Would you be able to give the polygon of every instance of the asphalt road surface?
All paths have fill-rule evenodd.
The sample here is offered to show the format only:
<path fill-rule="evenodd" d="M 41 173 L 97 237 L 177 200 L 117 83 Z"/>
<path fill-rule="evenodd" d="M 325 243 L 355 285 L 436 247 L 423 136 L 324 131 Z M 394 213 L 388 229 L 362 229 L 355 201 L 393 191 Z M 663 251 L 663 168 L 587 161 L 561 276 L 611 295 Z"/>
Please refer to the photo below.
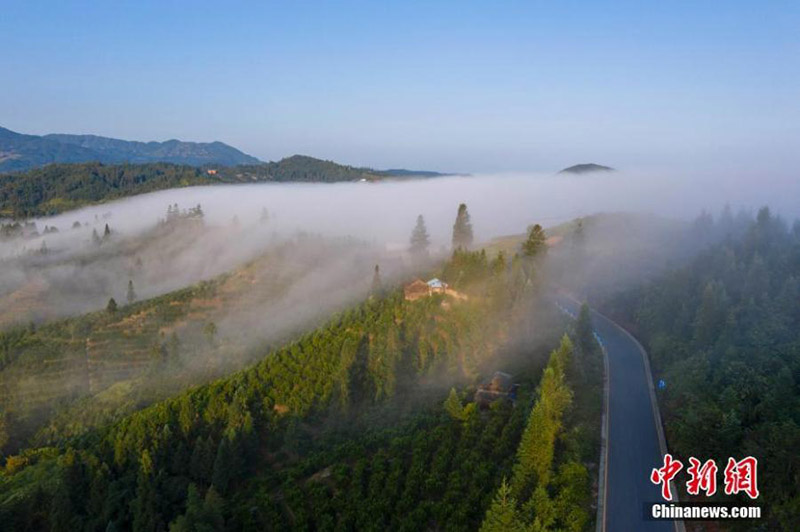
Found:
<path fill-rule="evenodd" d="M 608 353 L 609 365 L 609 423 L 606 507 L 606 530 L 611 532 L 646 531 L 675 531 L 674 521 L 657 521 L 645 519 L 645 511 L 649 511 L 649 503 L 662 502 L 660 488 L 649 481 L 651 470 L 664 465 L 644 363 L 637 343 L 617 325 L 596 312 L 592 312 L 592 323 Z M 572 300 L 561 297 L 557 299 L 561 307 L 577 316 L 579 305 Z"/>

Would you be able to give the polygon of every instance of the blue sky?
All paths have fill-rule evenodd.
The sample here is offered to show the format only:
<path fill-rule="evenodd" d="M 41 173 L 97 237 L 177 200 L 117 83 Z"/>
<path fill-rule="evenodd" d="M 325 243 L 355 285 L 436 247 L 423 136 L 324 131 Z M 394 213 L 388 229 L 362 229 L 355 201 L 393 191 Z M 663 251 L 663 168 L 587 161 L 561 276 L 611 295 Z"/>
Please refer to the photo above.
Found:
<path fill-rule="evenodd" d="M 12 2 L 0 1 L 0 125 L 25 133 L 76 132 L 140 140 L 221 140 L 265 160 L 303 153 L 358 165 L 473 171 L 550 171 L 573 163 L 593 161 L 628 168 L 766 169 L 781 172 L 800 163 L 800 2 L 651 2 L 647 1 L 615 2 L 225 2 Z"/>

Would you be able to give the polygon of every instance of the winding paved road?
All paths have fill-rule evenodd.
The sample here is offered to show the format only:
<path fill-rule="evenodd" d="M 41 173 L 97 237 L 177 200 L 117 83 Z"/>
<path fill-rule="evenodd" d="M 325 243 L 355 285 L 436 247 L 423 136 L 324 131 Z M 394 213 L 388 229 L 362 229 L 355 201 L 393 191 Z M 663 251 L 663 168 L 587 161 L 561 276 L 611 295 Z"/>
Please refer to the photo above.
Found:
<path fill-rule="evenodd" d="M 659 488 L 648 481 L 651 469 L 664 465 L 659 432 L 649 386 L 649 380 L 640 346 L 637 341 L 618 325 L 593 310 L 592 320 L 595 331 L 607 351 L 609 376 L 608 445 L 605 527 L 599 526 L 597 530 L 606 530 L 610 532 L 647 531 L 661 531 L 668 532 L 683 529 L 673 521 L 654 521 L 645 518 L 645 504 L 662 501 Z M 560 296 L 557 301 L 560 306 L 575 316 L 579 310 L 578 302 Z"/>

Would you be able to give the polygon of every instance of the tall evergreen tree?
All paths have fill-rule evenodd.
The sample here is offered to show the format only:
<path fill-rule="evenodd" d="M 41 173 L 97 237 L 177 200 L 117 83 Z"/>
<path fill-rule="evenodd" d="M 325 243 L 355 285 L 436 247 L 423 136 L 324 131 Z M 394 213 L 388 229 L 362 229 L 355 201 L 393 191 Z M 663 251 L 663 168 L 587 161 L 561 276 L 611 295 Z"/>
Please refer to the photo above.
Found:
<path fill-rule="evenodd" d="M 416 258 L 421 258 L 423 259 L 428 257 L 428 250 L 430 243 L 429 237 L 423 216 L 421 214 L 417 216 L 416 224 L 411 235 L 409 252 Z"/>
<path fill-rule="evenodd" d="M 109 313 L 113 313 L 117 311 L 118 307 L 118 306 L 114 298 L 113 297 L 109 299 L 106 309 Z"/>
<path fill-rule="evenodd" d="M 127 293 L 126 298 L 128 303 L 130 304 L 136 301 L 137 297 L 132 280 L 129 280 Z"/>
<path fill-rule="evenodd" d="M 232 474 L 231 467 L 233 461 L 231 445 L 228 437 L 223 437 L 221 440 L 217 449 L 217 454 L 213 465 L 212 484 L 220 493 L 225 493 Z"/>
<path fill-rule="evenodd" d="M 371 295 L 377 296 L 381 294 L 383 290 L 381 277 L 380 274 L 379 265 L 376 264 L 374 268 L 374 273 L 371 288 Z"/>
<path fill-rule="evenodd" d="M 214 462 L 213 447 L 213 442 L 210 438 L 204 439 L 199 435 L 195 441 L 192 454 L 190 461 L 190 473 L 191 477 L 204 483 L 209 483 L 211 480 Z"/>
<path fill-rule="evenodd" d="M 517 503 L 511 493 L 511 488 L 504 478 L 503 481 L 490 507 L 487 512 L 479 532 L 524 532 L 526 528 L 521 521 L 516 508 Z"/>
<path fill-rule="evenodd" d="M 525 257 L 533 258 L 542 254 L 546 249 L 546 235 L 541 225 L 536 224 L 528 228 L 528 235 L 526 240 L 522 246 L 522 252 Z"/>
<path fill-rule="evenodd" d="M 451 388 L 450 393 L 444 403 L 444 407 L 448 414 L 455 419 L 463 421 L 465 420 L 465 415 L 464 408 L 458 395 L 455 388 Z"/>
<path fill-rule="evenodd" d="M 131 504 L 133 515 L 132 530 L 135 532 L 145 532 L 163 529 L 163 523 L 158 511 L 158 495 L 153 476 L 152 465 L 152 460 L 148 452 L 144 451 L 141 458 L 141 468 L 139 472 L 137 480 L 136 497 Z"/>
<path fill-rule="evenodd" d="M 186 515 L 189 526 L 189 529 L 193 530 L 202 520 L 203 506 L 203 502 L 196 484 L 190 483 L 188 488 L 186 504 Z"/>
<path fill-rule="evenodd" d="M 466 204 L 463 203 L 459 205 L 456 220 L 453 227 L 452 244 L 453 249 L 457 249 L 461 248 L 465 249 L 469 249 L 473 242 L 473 230 Z"/>
<path fill-rule="evenodd" d="M 225 531 L 224 510 L 224 501 L 212 485 L 208 490 L 204 499 L 203 510 L 203 523 L 206 531 L 221 532 Z"/>

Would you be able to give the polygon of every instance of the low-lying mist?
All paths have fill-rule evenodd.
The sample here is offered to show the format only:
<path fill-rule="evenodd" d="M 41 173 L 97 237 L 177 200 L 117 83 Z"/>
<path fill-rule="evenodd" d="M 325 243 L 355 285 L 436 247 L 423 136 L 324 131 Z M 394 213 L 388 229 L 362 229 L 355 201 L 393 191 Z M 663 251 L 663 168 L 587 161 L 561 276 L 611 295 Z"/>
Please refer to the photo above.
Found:
<path fill-rule="evenodd" d="M 800 210 L 800 180 L 771 176 L 711 175 L 666 175 L 617 172 L 593 174 L 462 176 L 374 183 L 303 184 L 261 184 L 183 188 L 147 194 L 37 220 L 41 230 L 46 223 L 63 231 L 76 222 L 99 226 L 108 221 L 115 230 L 129 234 L 148 229 L 174 203 L 186 208 L 201 204 L 209 224 L 228 225 L 237 217 L 244 235 L 258 222 L 265 208 L 270 216 L 270 230 L 283 234 L 301 231 L 340 236 L 347 236 L 405 246 L 416 215 L 424 214 L 434 246 L 449 245 L 453 220 L 458 203 L 467 203 L 474 222 L 476 237 L 479 241 L 500 235 L 521 232 L 530 223 L 550 225 L 588 214 L 613 211 L 644 212 L 680 219 L 690 219 L 704 209 L 718 211 L 726 202 L 735 210 L 751 210 L 767 204 L 776 212 L 792 217 Z M 0 257 L 19 252 L 19 245 L 0 247 Z M 46 240 L 60 240 L 63 236 L 50 235 Z M 27 243 L 28 248 L 40 244 L 36 241 Z"/>
<path fill-rule="evenodd" d="M 24 436 L 52 415 L 48 410 L 70 396 L 95 401 L 93 408 L 64 402 L 66 423 L 80 411 L 112 410 L 138 396 L 142 403 L 238 368 L 369 295 L 376 263 L 385 285 L 393 286 L 413 276 L 429 274 L 432 264 L 411 259 L 408 241 L 418 215 L 423 215 L 430 235 L 432 260 L 447 257 L 458 204 L 467 203 L 477 246 L 488 244 L 492 250 L 518 251 L 521 238 L 495 238 L 523 234 L 530 224 L 541 223 L 553 238 L 540 276 L 553 284 L 590 299 L 627 288 L 692 255 L 704 245 L 724 237 L 725 227 L 745 227 L 747 220 L 716 225 L 692 222 L 704 208 L 717 212 L 727 202 L 734 213 L 768 204 L 790 219 L 796 211 L 798 184 L 731 189 L 731 194 L 703 179 L 670 179 L 621 174 L 457 177 L 376 183 L 308 184 L 263 184 L 183 188 L 148 194 L 35 220 L 38 235 L 0 241 L 0 328 L 103 310 L 112 297 L 121 308 L 40 329 L 39 342 L 6 352 L 7 364 L 0 374 L 0 407 L 13 405 Z M 184 295 L 175 291 L 214 278 Z M 169 292 L 162 300 L 143 301 Z"/>
<path fill-rule="evenodd" d="M 618 211 L 650 213 L 680 220 L 690 219 L 704 209 L 718 210 L 727 202 L 737 211 L 769 204 L 776 210 L 794 217 L 800 195 L 800 182 L 793 180 L 746 178 L 738 175 L 674 177 L 619 172 L 583 175 L 513 175 L 458 177 L 373 183 L 305 184 L 263 184 L 183 188 L 157 192 L 86 208 L 35 221 L 40 234 L 47 227 L 59 229 L 37 237 L 0 242 L 0 301 L 5 312 L 0 313 L 0 325 L 61 316 L 102 308 L 111 296 L 124 301 L 128 281 L 133 279 L 138 297 L 152 297 L 219 274 L 258 256 L 276 243 L 303 233 L 360 239 L 390 253 L 396 260 L 405 248 L 417 214 L 424 215 L 434 253 L 448 250 L 456 208 L 462 202 L 468 205 L 478 243 L 497 236 L 522 233 L 532 222 L 550 226 L 592 213 Z M 168 231 L 157 225 L 176 204 L 181 212 L 201 204 L 203 212 L 203 230 Z M 373 265 L 364 265 L 365 277 Z M 112 234 L 105 237 L 106 224 Z"/>

